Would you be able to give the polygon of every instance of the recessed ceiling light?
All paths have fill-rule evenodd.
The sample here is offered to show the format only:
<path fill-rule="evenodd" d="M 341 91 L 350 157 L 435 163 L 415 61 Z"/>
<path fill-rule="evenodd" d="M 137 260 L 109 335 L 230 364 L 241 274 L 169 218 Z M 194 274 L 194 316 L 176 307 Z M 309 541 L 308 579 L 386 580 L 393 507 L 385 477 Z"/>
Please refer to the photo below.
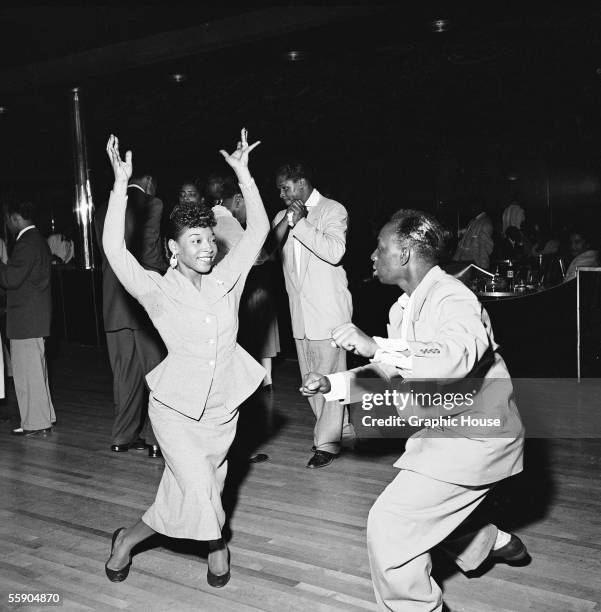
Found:
<path fill-rule="evenodd" d="M 444 19 L 437 19 L 431 23 L 431 29 L 437 33 L 441 33 L 446 32 L 450 28 L 450 24 L 448 20 Z"/>
<path fill-rule="evenodd" d="M 171 80 L 176 83 L 180 83 L 184 81 L 186 79 L 186 75 L 185 75 L 181 73 L 174 73 L 170 75 Z"/>
<path fill-rule="evenodd" d="M 285 57 L 288 61 L 293 62 L 301 61 L 301 60 L 305 59 L 306 55 L 305 52 L 297 50 L 292 50 L 285 53 Z"/>

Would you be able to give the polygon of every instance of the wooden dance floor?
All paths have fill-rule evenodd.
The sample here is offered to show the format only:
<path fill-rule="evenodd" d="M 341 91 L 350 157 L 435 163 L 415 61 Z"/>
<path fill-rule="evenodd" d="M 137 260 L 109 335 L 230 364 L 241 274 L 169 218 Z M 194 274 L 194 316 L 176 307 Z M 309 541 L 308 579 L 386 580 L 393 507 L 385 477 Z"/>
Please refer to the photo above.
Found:
<path fill-rule="evenodd" d="M 9 609 L 8 593 L 61 593 L 64 610 L 198 610 L 210 612 L 263 610 L 286 612 L 375 610 L 365 540 L 366 519 L 372 502 L 397 472 L 391 465 L 403 449 L 400 441 L 364 445 L 357 453 L 346 452 L 328 468 L 314 471 L 305 468 L 312 442 L 312 413 L 298 391 L 297 363 L 283 360 L 276 369 L 273 405 L 260 398 L 244 406 L 226 492 L 231 519 L 232 580 L 224 589 L 213 589 L 206 582 L 206 553 L 187 542 L 158 537 L 135 556 L 128 581 L 113 585 L 103 574 L 114 528 L 133 523 L 152 501 L 162 470 L 162 460 L 149 459 L 144 451 L 115 454 L 109 450 L 112 414 L 110 373 L 106 356 L 100 349 L 63 346 L 51 363 L 51 379 L 58 425 L 46 439 L 10 437 L 10 422 L 0 424 L 0 610 Z M 528 546 L 533 561 L 526 567 L 497 566 L 484 568 L 479 576 L 466 577 L 441 555 L 434 553 L 435 575 L 442 585 L 449 610 L 476 612 L 601 610 L 601 443 L 597 440 L 528 440 L 526 473 L 497 488 L 485 511 L 494 513 L 500 527 L 515 530 Z M 247 456 L 260 451 L 271 456 L 268 462 L 249 465 Z M 14 414 L 14 399 L 8 399 L 0 409 L 3 418 Z"/>

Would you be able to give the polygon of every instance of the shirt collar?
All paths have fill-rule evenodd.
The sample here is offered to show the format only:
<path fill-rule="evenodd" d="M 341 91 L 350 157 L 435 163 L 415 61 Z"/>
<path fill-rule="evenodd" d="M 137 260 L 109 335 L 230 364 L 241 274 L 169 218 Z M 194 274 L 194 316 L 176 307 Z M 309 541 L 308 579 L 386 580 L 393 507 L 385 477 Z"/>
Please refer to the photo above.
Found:
<path fill-rule="evenodd" d="M 26 232 L 31 229 L 35 228 L 36 226 L 32 224 L 22 229 L 17 236 L 16 240 L 18 241 L 21 236 Z"/>
<path fill-rule="evenodd" d="M 438 265 L 435 265 L 426 273 L 411 295 L 405 293 L 399 297 L 398 302 L 401 307 L 405 309 L 410 301 L 414 303 L 426 296 L 428 290 L 432 284 L 446 274 Z"/>
<path fill-rule="evenodd" d="M 140 186 L 134 183 L 132 183 L 128 185 L 128 189 L 133 188 L 137 189 L 141 191 L 145 194 L 146 194 L 146 191 Z"/>
<path fill-rule="evenodd" d="M 321 196 L 317 189 L 313 188 L 313 190 L 309 197 L 305 203 L 305 205 L 307 208 L 311 207 L 316 206 Z"/>

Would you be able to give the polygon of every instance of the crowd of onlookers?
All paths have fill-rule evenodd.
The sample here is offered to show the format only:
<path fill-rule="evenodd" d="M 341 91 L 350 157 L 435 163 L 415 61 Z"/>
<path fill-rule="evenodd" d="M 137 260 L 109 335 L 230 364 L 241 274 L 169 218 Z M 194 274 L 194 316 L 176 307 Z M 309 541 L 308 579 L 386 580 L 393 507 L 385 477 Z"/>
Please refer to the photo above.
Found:
<path fill-rule="evenodd" d="M 460 233 L 453 257 L 455 261 L 470 261 L 487 270 L 495 271 L 500 263 L 511 261 L 515 265 L 528 265 L 535 268 L 546 277 L 547 284 L 574 279 L 578 268 L 599 265 L 599 254 L 593 233 L 584 223 L 574 223 L 560 227 L 552 227 L 542 216 L 532 219 L 516 201 L 505 208 L 500 219 L 495 219 L 486 212 L 475 206 L 472 211 L 474 215 L 463 232 Z"/>

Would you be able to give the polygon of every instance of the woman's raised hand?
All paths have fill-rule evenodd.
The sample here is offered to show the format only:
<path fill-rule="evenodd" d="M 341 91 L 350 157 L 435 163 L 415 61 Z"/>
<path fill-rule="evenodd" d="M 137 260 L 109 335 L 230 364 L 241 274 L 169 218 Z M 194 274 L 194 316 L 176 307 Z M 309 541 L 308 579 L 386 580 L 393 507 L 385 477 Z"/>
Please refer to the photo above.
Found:
<path fill-rule="evenodd" d="M 241 134 L 241 139 L 237 144 L 237 148 L 233 153 L 229 154 L 224 150 L 220 150 L 220 152 L 228 164 L 235 170 L 246 169 L 248 166 L 248 159 L 250 151 L 251 151 L 260 144 L 260 140 L 250 145 L 248 145 L 247 137 L 248 133 L 246 129 L 242 127 Z"/>
<path fill-rule="evenodd" d="M 119 142 L 117 137 L 111 134 L 108 140 L 106 150 L 114 172 L 115 182 L 123 182 L 127 183 L 132 175 L 133 168 L 132 163 L 132 151 L 127 151 L 125 155 L 125 160 L 121 159 L 119 151 Z"/>

